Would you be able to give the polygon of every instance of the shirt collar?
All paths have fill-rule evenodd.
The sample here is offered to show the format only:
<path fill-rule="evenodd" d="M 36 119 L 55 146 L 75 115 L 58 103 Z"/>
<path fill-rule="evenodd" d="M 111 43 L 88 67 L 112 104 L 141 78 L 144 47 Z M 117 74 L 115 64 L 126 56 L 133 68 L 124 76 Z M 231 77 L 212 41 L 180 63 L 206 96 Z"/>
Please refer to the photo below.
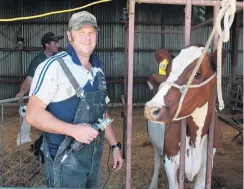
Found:
<path fill-rule="evenodd" d="M 83 64 L 81 64 L 79 59 L 74 49 L 71 44 L 68 44 L 67 49 L 68 50 L 66 50 L 68 54 L 72 57 L 72 60 L 75 64 L 83 66 L 81 65 Z M 100 59 L 97 57 L 96 53 L 93 52 L 90 57 L 90 61 L 93 67 L 97 67 L 97 68 L 101 67 L 102 63 Z"/>

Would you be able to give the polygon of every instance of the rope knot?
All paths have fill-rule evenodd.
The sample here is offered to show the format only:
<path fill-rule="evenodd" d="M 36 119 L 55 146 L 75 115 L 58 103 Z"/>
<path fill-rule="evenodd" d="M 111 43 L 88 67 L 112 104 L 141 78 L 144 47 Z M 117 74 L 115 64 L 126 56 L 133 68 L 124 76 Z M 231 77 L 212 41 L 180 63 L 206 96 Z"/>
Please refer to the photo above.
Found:
<path fill-rule="evenodd" d="M 230 41 L 229 40 L 230 36 L 230 32 L 229 31 L 234 19 L 234 17 L 236 10 L 236 0 L 223 0 L 221 3 L 221 10 L 220 10 L 216 20 L 217 31 L 220 37 L 220 40 L 224 42 Z M 222 31 L 221 25 L 221 21 L 224 17 L 224 28 Z"/>
<path fill-rule="evenodd" d="M 217 16 L 215 25 L 218 33 L 219 34 L 219 38 L 217 52 L 217 89 L 219 105 L 219 110 L 221 111 L 224 107 L 224 103 L 222 98 L 221 81 L 221 76 L 222 68 L 221 70 L 222 64 L 222 55 L 221 57 L 223 42 L 228 42 L 230 37 L 230 28 L 234 20 L 234 18 L 236 10 L 236 0 L 222 0 L 221 7 L 221 8 Z M 221 26 L 221 21 L 224 16 L 224 27 L 223 32 Z"/>

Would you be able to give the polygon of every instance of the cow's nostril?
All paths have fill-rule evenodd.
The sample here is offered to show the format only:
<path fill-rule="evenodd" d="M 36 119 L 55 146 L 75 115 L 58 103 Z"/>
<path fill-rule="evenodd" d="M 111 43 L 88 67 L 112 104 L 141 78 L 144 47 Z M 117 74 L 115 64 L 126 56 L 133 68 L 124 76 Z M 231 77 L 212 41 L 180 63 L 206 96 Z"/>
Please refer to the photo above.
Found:
<path fill-rule="evenodd" d="M 155 110 L 154 109 L 153 114 L 156 116 L 158 116 L 160 112 L 160 108 L 159 108 Z"/>

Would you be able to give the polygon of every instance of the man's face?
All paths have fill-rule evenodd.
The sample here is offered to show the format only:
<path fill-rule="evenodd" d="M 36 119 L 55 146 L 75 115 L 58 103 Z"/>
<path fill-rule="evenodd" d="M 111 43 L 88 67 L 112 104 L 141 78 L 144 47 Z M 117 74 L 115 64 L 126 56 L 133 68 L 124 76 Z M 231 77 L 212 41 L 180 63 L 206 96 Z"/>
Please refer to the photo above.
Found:
<path fill-rule="evenodd" d="M 84 56 L 90 56 L 95 48 L 97 40 L 97 31 L 93 26 L 89 25 L 86 25 L 78 30 L 73 30 L 69 32 L 67 32 L 68 38 L 71 44 L 77 53 L 78 54 Z"/>
<path fill-rule="evenodd" d="M 59 42 L 57 41 L 52 41 L 48 44 L 46 44 L 46 49 L 50 52 L 54 53 L 58 52 L 58 50 L 60 46 Z"/>

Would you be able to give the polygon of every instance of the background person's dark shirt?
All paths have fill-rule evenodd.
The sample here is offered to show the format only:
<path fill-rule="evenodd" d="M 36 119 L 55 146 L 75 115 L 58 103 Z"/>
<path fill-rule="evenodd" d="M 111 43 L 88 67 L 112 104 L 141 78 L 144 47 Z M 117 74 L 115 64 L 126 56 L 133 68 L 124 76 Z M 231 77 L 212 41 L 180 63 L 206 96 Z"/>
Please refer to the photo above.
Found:
<path fill-rule="evenodd" d="M 26 75 L 32 77 L 33 79 L 35 71 L 37 67 L 38 67 L 40 63 L 44 62 L 47 58 L 47 57 L 44 52 L 39 53 L 37 56 L 34 57 L 30 63 L 28 68 L 27 71 Z"/>

